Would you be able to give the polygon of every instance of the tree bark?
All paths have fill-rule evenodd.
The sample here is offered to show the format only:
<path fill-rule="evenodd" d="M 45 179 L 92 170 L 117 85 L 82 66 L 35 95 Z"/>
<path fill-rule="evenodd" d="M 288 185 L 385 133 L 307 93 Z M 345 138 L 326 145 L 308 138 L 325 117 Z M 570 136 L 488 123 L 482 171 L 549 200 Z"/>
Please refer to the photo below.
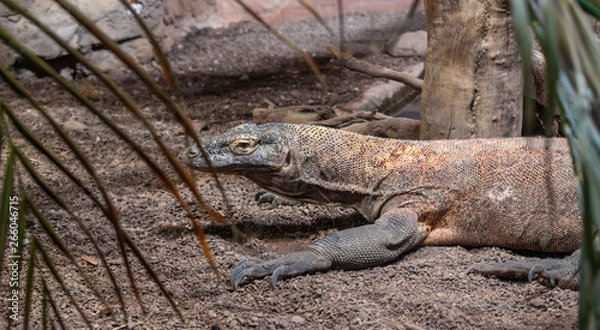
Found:
<path fill-rule="evenodd" d="M 504 0 L 424 0 L 427 19 L 428 43 L 421 107 L 421 139 L 475 138 L 519 136 L 521 132 L 523 108 L 522 81 L 520 58 L 508 2 Z"/>

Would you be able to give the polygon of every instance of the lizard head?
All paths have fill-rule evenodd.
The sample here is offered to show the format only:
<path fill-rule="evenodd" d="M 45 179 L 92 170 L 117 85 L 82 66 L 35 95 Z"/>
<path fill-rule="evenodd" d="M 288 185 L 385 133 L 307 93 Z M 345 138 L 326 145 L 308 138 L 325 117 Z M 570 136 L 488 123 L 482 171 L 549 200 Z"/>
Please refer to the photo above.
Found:
<path fill-rule="evenodd" d="M 252 124 L 243 124 L 232 129 L 217 137 L 204 141 L 202 145 L 212 166 L 217 172 L 224 173 L 240 174 L 251 179 L 263 175 L 273 175 L 285 170 L 291 164 L 291 152 L 284 140 L 283 125 L 277 124 L 256 125 Z M 198 146 L 193 142 L 184 153 L 185 162 L 190 166 L 201 171 L 209 171 L 209 168 Z"/>
<path fill-rule="evenodd" d="M 346 169 L 352 169 L 355 165 L 352 156 L 345 157 L 352 163 L 344 163 L 339 154 L 343 152 L 347 146 L 356 149 L 358 153 L 362 152 L 361 144 L 355 141 L 355 133 L 344 132 L 320 126 L 278 123 L 270 123 L 262 125 L 246 124 L 238 126 L 216 137 L 202 142 L 202 146 L 215 172 L 242 175 L 266 189 L 292 199 L 316 203 L 349 203 L 359 199 L 363 195 L 356 193 L 355 187 L 359 187 L 353 182 L 345 185 Z M 209 167 L 197 145 L 193 144 L 187 149 L 184 159 L 189 166 L 202 171 L 209 171 Z M 344 190 L 346 186 L 350 187 L 348 193 Z"/>

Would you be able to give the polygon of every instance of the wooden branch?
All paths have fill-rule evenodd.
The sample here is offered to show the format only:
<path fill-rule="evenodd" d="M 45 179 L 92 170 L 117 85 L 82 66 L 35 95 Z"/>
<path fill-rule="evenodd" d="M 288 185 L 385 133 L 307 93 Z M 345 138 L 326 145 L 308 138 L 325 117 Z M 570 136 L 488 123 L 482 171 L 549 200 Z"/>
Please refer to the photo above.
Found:
<path fill-rule="evenodd" d="M 253 120 L 255 124 L 261 124 L 269 122 L 305 123 L 304 124 L 330 119 L 338 116 L 333 108 L 326 106 L 316 106 L 303 105 L 299 106 L 292 106 L 281 108 L 256 108 L 252 110 Z"/>
<path fill-rule="evenodd" d="M 546 101 L 546 82 L 545 84 L 546 76 L 546 61 L 544 56 L 540 51 L 532 50 L 532 66 L 533 86 L 530 91 L 532 93 L 531 97 L 541 105 L 545 105 Z"/>
<path fill-rule="evenodd" d="M 342 52 L 336 47 L 332 45 L 328 45 L 325 47 L 336 56 L 336 60 L 332 60 L 333 64 L 345 67 L 351 70 L 367 74 L 373 77 L 380 78 L 385 78 L 400 82 L 412 87 L 420 91 L 422 88 L 423 80 L 405 73 L 396 71 L 380 66 L 369 63 L 355 58 L 347 51 Z"/>
<path fill-rule="evenodd" d="M 291 106 L 282 108 L 255 108 L 253 111 L 253 121 L 257 124 L 262 124 L 268 122 L 276 122 L 299 123 L 324 126 L 346 130 L 367 135 L 400 139 L 418 139 L 419 135 L 419 121 L 406 118 L 395 118 L 373 111 L 353 111 L 349 112 L 342 109 L 323 106 Z"/>
<path fill-rule="evenodd" d="M 360 123 L 344 127 L 341 129 L 362 134 L 380 137 L 409 140 L 418 140 L 420 135 L 420 122 L 417 120 L 406 118 L 396 118 L 390 117 L 389 119 L 377 120 Z"/>
<path fill-rule="evenodd" d="M 347 114 L 341 114 L 335 117 L 323 120 L 308 122 L 306 124 L 315 125 L 320 125 L 330 127 L 339 128 L 343 128 L 347 126 L 358 123 L 363 123 L 375 120 L 385 120 L 391 118 L 393 118 L 377 112 L 371 111 L 357 111 Z"/>

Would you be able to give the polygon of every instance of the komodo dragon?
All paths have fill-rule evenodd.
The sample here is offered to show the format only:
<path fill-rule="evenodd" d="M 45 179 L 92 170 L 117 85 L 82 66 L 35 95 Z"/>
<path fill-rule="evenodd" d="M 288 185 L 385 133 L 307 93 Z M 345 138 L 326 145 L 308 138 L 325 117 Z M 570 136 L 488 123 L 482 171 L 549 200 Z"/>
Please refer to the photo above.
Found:
<path fill-rule="evenodd" d="M 576 184 L 568 145 L 565 139 L 517 138 L 424 141 L 395 140 L 373 137 L 317 126 L 272 123 L 262 125 L 244 124 L 202 143 L 216 172 L 240 174 L 270 191 L 295 200 L 320 204 L 334 204 L 352 207 L 362 214 L 371 224 L 343 230 L 327 236 L 300 251 L 277 258 L 269 254 L 240 261 L 232 272 L 231 283 L 236 288 L 244 278 L 253 279 L 270 275 L 274 287 L 279 278 L 335 268 L 354 269 L 387 263 L 417 246 L 438 245 L 492 246 L 521 250 L 563 253 L 577 252 L 563 259 L 540 259 L 502 264 L 474 264 L 471 270 L 503 277 L 537 278 L 548 284 L 577 289 L 578 285 L 577 271 L 582 230 L 582 222 L 576 193 Z M 187 150 L 187 163 L 197 169 L 207 171 L 208 167 L 194 143 Z"/>

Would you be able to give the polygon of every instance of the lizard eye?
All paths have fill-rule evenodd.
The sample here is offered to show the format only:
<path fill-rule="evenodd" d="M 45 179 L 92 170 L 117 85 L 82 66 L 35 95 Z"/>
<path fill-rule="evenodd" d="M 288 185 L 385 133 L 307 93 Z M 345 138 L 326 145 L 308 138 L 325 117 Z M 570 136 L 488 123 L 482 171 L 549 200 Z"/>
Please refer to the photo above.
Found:
<path fill-rule="evenodd" d="M 189 158 L 193 158 L 197 156 L 199 152 L 199 148 L 194 144 L 189 147 L 187 153 Z"/>
<path fill-rule="evenodd" d="M 253 138 L 238 138 L 229 143 L 230 148 L 233 153 L 241 155 L 245 155 L 250 153 L 254 151 L 257 145 L 257 140 Z"/>

